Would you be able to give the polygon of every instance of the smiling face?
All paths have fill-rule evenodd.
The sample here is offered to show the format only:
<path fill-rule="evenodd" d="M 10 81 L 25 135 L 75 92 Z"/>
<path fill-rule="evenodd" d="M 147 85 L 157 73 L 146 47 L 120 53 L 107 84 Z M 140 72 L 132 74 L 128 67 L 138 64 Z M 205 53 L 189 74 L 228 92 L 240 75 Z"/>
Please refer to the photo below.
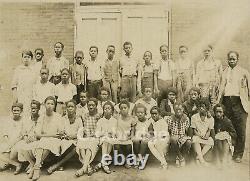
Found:
<path fill-rule="evenodd" d="M 42 60 L 43 56 L 44 56 L 42 50 L 38 49 L 35 51 L 35 58 L 37 62 Z"/>
<path fill-rule="evenodd" d="M 94 113 L 97 109 L 97 107 L 94 101 L 89 101 L 87 105 L 88 109 L 90 113 Z"/>

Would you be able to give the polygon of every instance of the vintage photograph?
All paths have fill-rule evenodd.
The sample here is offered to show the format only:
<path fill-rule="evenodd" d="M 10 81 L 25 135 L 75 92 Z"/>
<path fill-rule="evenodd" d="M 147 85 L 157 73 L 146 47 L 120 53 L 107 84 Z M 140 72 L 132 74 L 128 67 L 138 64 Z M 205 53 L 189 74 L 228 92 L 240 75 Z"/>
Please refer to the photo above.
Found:
<path fill-rule="evenodd" d="M 28 180 L 55 181 L 84 180 L 103 181 L 192 181 L 196 180 L 207 181 L 250 181 L 249 156 L 250 129 L 249 124 L 250 100 L 250 0 L 61 0 L 0 0 L 0 181 L 24 181 Z"/>

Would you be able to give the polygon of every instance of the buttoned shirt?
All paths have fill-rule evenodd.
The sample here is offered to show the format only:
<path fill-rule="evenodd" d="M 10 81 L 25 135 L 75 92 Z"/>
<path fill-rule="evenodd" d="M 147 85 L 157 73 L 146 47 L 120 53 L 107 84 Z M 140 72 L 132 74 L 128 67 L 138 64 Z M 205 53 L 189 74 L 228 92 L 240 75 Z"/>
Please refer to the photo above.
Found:
<path fill-rule="evenodd" d="M 86 137 L 93 137 L 95 134 L 95 132 L 98 120 L 101 118 L 101 115 L 99 114 L 98 113 L 92 116 L 88 113 L 82 116 L 84 129 L 85 131 Z"/>
<path fill-rule="evenodd" d="M 64 102 L 64 103 L 71 100 L 71 98 L 72 100 L 74 95 L 77 95 L 77 90 L 75 85 L 71 83 L 65 84 L 59 83 L 58 85 L 57 83 L 55 90 L 55 95 L 58 97 L 57 101 L 60 102 Z"/>
<path fill-rule="evenodd" d="M 52 76 L 59 76 L 61 75 L 61 71 L 64 67 L 65 68 L 69 69 L 69 61 L 63 56 L 62 56 L 58 58 L 56 57 L 52 57 L 52 58 L 48 60 L 47 65 L 46 65 L 49 70 L 49 76 L 50 74 L 49 79 Z"/>
<path fill-rule="evenodd" d="M 105 60 L 104 69 L 104 79 L 107 81 L 118 81 L 119 77 L 119 62 L 116 60 L 111 60 L 107 59 Z"/>
<path fill-rule="evenodd" d="M 190 126 L 189 119 L 186 115 L 184 115 L 180 118 L 178 118 L 174 115 L 170 116 L 165 117 L 167 121 L 170 132 L 170 135 L 173 136 L 178 136 L 180 138 L 184 137 L 185 135 L 186 137 L 186 131 L 189 127 Z"/>
<path fill-rule="evenodd" d="M 241 81 L 241 77 L 239 76 L 240 74 L 238 67 L 237 66 L 233 68 L 233 69 L 229 67 L 227 73 L 226 81 L 225 92 L 225 96 L 240 96 L 240 85 L 241 84 L 237 83 Z"/>
<path fill-rule="evenodd" d="M 199 113 L 196 114 L 191 117 L 191 126 L 189 127 L 196 129 L 201 136 L 205 136 L 206 132 L 210 129 L 214 129 L 214 118 L 212 117 L 210 118 L 206 117 L 204 121 L 202 121 Z"/>
<path fill-rule="evenodd" d="M 173 72 L 176 71 L 176 66 L 174 62 L 170 59 L 166 60 L 160 60 L 159 64 L 158 65 L 158 78 L 162 80 L 173 80 Z"/>
<path fill-rule="evenodd" d="M 103 77 L 103 73 L 104 75 L 103 71 L 104 65 L 103 61 L 97 60 L 90 60 L 86 62 L 87 74 L 87 79 L 93 81 L 97 80 L 101 80 Z"/>
<path fill-rule="evenodd" d="M 50 82 L 42 83 L 40 81 L 35 84 L 34 83 L 33 90 L 33 99 L 39 101 L 41 103 L 43 103 L 45 99 L 49 96 L 55 96 L 55 86 L 54 84 Z"/>
<path fill-rule="evenodd" d="M 137 58 L 132 55 L 129 56 L 129 57 L 125 55 L 123 55 L 120 63 L 120 67 L 122 71 L 122 76 L 128 76 L 137 75 L 137 73 L 139 66 L 140 63 Z"/>

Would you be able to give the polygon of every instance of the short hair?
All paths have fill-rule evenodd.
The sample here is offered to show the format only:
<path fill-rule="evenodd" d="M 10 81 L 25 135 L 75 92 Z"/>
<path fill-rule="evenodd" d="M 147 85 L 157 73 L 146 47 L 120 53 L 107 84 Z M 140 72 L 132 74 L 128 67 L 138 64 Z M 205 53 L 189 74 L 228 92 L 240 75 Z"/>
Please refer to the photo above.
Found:
<path fill-rule="evenodd" d="M 168 49 L 168 46 L 165 44 L 164 44 L 160 46 L 160 52 L 162 48 L 165 47 Z"/>
<path fill-rule="evenodd" d="M 75 107 L 77 103 L 74 99 L 70 99 L 72 100 L 67 101 L 65 104 L 67 107 L 69 103 L 73 103 Z"/>
<path fill-rule="evenodd" d="M 106 101 L 103 106 L 103 111 L 104 113 L 104 108 L 106 105 L 110 105 L 112 110 L 112 115 L 114 112 L 114 106 L 111 101 Z"/>
<path fill-rule="evenodd" d="M 132 48 L 132 43 L 128 41 L 126 41 L 125 43 L 124 41 L 123 47 L 124 49 L 126 45 L 131 45 Z"/>
<path fill-rule="evenodd" d="M 157 106 L 153 106 L 150 111 L 150 113 L 151 115 L 153 110 L 157 110 L 158 113 L 160 113 L 160 108 Z"/>
<path fill-rule="evenodd" d="M 138 108 L 143 108 L 146 115 L 147 111 L 147 109 L 143 104 L 139 103 L 135 105 L 135 113 L 136 113 Z"/>
<path fill-rule="evenodd" d="M 17 103 L 13 103 L 11 109 L 12 111 L 13 109 L 13 108 L 17 107 L 21 109 L 22 112 L 23 110 L 23 104 L 18 102 Z"/>
<path fill-rule="evenodd" d="M 84 56 L 84 55 L 83 51 L 79 50 L 78 49 L 75 53 L 75 58 L 77 54 L 80 54 Z"/>
<path fill-rule="evenodd" d="M 181 45 L 180 47 L 179 45 L 179 50 L 182 48 L 186 48 L 184 49 L 188 50 L 188 47 L 185 45 Z"/>
<path fill-rule="evenodd" d="M 203 105 L 204 105 L 207 111 L 210 109 L 210 103 L 208 99 L 206 98 L 201 98 L 200 101 L 200 108 L 202 104 Z"/>
<path fill-rule="evenodd" d="M 190 87 L 189 93 L 190 95 L 191 91 L 197 92 L 199 96 L 200 94 L 201 93 L 199 88 L 197 87 L 192 87 L 191 89 Z"/>
<path fill-rule="evenodd" d="M 56 106 L 56 98 L 52 96 L 48 96 L 45 100 L 44 102 L 45 104 L 48 100 L 52 100 Z"/>
<path fill-rule="evenodd" d="M 81 92 L 80 90 L 79 96 L 83 93 L 85 93 L 88 98 L 88 92 L 84 90 L 82 90 Z"/>
<path fill-rule="evenodd" d="M 222 108 L 224 114 L 225 112 L 225 106 L 223 104 L 219 103 L 215 105 L 213 109 L 214 113 L 215 113 L 217 108 L 220 107 Z"/>
<path fill-rule="evenodd" d="M 212 50 L 213 50 L 213 47 L 211 45 L 207 45 L 207 47 L 206 45 L 204 49 L 206 50 L 208 48 Z"/>
<path fill-rule="evenodd" d="M 36 48 L 34 52 L 36 54 L 37 51 L 41 51 L 42 55 L 44 55 L 44 50 L 41 48 Z"/>
<path fill-rule="evenodd" d="M 25 54 L 28 55 L 33 59 L 33 55 L 32 51 L 28 50 L 23 50 L 22 53 L 22 58 Z"/>
<path fill-rule="evenodd" d="M 123 103 L 124 104 L 128 106 L 128 108 L 130 108 L 130 104 L 129 101 L 125 100 L 121 100 L 123 101 L 120 101 L 119 105 L 119 109 Z"/>
<path fill-rule="evenodd" d="M 55 43 L 54 46 L 55 48 L 56 44 L 60 44 L 63 50 L 64 48 L 64 44 L 61 42 L 59 41 Z"/>
<path fill-rule="evenodd" d="M 113 45 L 109 45 L 108 44 L 107 48 L 106 52 L 110 46 L 111 47 L 115 49 L 115 46 Z"/>
<path fill-rule="evenodd" d="M 62 70 L 60 71 L 62 75 L 62 72 L 67 71 L 70 75 L 70 70 L 67 68 L 63 68 L 64 69 L 60 69 Z"/>
<path fill-rule="evenodd" d="M 121 92 L 120 94 L 120 98 L 124 98 L 122 99 L 127 98 L 128 98 L 128 93 L 124 91 L 125 92 Z"/>
<path fill-rule="evenodd" d="M 177 89 L 173 87 L 169 87 L 167 90 L 167 97 L 169 93 L 175 93 L 173 94 L 177 95 Z"/>
<path fill-rule="evenodd" d="M 108 88 L 106 87 L 101 87 L 100 90 L 100 95 L 102 91 L 106 91 L 110 97 L 110 92 Z"/>
<path fill-rule="evenodd" d="M 151 59 L 152 57 L 152 52 L 148 50 L 144 52 L 143 57 L 143 59 L 146 53 L 150 53 Z"/>
<path fill-rule="evenodd" d="M 236 51 L 229 51 L 227 54 L 228 60 L 230 57 L 229 58 L 230 54 L 234 53 L 235 54 L 236 54 L 238 60 L 239 58 L 239 53 Z"/>
<path fill-rule="evenodd" d="M 96 98 L 92 97 L 87 100 L 87 104 L 89 104 L 90 101 L 91 103 L 91 101 L 95 103 L 96 107 L 98 104 L 98 100 Z"/>
<path fill-rule="evenodd" d="M 30 105 L 31 107 L 33 103 L 34 104 L 36 105 L 38 110 L 40 110 L 41 103 L 40 102 L 36 100 L 32 100 Z"/>
<path fill-rule="evenodd" d="M 42 67 L 40 70 L 40 74 L 42 70 L 46 70 L 49 74 L 49 69 L 46 67 Z"/>
<path fill-rule="evenodd" d="M 153 94 L 153 88 L 149 86 L 144 86 L 142 89 L 143 94 L 145 92 L 145 88 L 146 89 L 150 88 Z"/>
<path fill-rule="evenodd" d="M 98 54 L 98 47 L 96 46 L 90 46 L 89 51 L 93 48 L 95 48 L 97 51 Z"/>

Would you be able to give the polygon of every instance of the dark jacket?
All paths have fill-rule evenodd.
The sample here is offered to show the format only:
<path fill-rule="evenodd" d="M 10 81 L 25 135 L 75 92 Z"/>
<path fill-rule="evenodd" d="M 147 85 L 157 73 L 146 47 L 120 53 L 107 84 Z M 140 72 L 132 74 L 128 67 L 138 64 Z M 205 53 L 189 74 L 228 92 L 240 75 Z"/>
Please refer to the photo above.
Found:
<path fill-rule="evenodd" d="M 162 99 L 160 103 L 160 113 L 162 117 L 167 116 L 173 115 L 171 112 L 171 108 L 169 104 L 168 103 L 168 99 Z"/>

